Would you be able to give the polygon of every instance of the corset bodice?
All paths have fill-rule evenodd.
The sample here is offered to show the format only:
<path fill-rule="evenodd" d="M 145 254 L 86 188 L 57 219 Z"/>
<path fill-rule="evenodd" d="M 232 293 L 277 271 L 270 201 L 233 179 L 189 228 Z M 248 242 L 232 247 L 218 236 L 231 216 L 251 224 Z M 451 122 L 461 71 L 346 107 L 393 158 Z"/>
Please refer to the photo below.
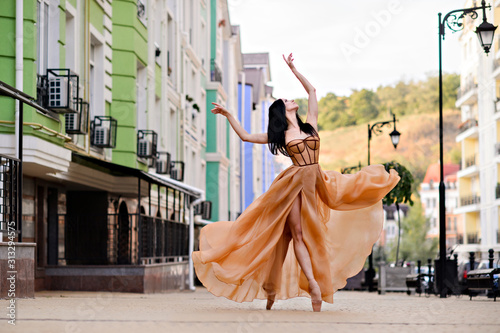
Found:
<path fill-rule="evenodd" d="M 287 151 L 292 161 L 295 166 L 305 166 L 309 165 L 318 164 L 319 154 L 320 139 L 316 136 L 311 135 L 303 139 L 294 139 L 287 143 Z"/>

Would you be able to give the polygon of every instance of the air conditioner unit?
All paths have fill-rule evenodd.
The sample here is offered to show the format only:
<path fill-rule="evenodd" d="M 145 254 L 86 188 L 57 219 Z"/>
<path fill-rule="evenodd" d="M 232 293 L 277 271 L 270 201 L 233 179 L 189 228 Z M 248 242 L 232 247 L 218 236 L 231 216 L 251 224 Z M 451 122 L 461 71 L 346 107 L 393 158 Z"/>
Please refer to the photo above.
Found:
<path fill-rule="evenodd" d="M 180 170 L 178 169 L 171 169 L 170 174 L 172 179 L 178 180 L 180 179 L 179 175 L 180 177 Z"/>
<path fill-rule="evenodd" d="M 156 173 L 161 174 L 167 174 L 168 172 L 168 165 L 167 161 L 162 160 L 158 160 L 156 166 Z"/>
<path fill-rule="evenodd" d="M 201 204 L 202 207 L 201 210 L 202 219 L 209 220 L 211 219 L 211 212 L 212 202 L 210 201 L 203 201 Z"/>
<path fill-rule="evenodd" d="M 79 131 L 80 131 L 80 115 L 77 113 L 71 113 L 65 115 L 65 128 L 66 132 L 73 133 Z"/>
<path fill-rule="evenodd" d="M 97 146 L 105 146 L 109 145 L 109 131 L 107 127 L 100 126 L 96 126 L 94 129 L 94 145 Z"/>
<path fill-rule="evenodd" d="M 151 142 L 145 139 L 140 139 L 138 143 L 138 150 L 137 155 L 140 157 L 151 157 L 152 155 L 152 146 Z"/>
<path fill-rule="evenodd" d="M 73 90 L 71 81 L 68 82 L 68 78 L 64 77 L 60 77 L 56 78 L 52 78 L 49 80 L 48 99 L 48 108 L 70 108 L 70 101 L 72 104 L 74 96 L 72 96 Z"/>

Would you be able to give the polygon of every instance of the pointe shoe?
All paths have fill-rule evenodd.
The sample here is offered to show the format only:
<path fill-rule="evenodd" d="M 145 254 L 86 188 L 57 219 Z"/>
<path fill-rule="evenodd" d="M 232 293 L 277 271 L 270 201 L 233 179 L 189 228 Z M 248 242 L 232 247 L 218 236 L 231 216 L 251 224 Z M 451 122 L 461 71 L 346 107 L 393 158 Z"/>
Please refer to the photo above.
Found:
<path fill-rule="evenodd" d="M 311 300 L 312 306 L 314 312 L 320 312 L 321 310 L 322 303 L 321 294 L 320 288 L 316 281 L 314 281 L 317 287 L 313 288 L 310 287 L 309 292 L 311 296 Z M 320 299 L 312 299 L 312 290 L 318 288 L 317 289 L 319 290 Z"/>
<path fill-rule="evenodd" d="M 323 300 L 311 300 L 312 306 L 314 312 L 319 312 L 321 311 L 322 301 Z"/>
<path fill-rule="evenodd" d="M 275 295 L 269 295 L 267 301 L 266 310 L 271 310 L 272 307 L 274 303 L 275 299 Z"/>

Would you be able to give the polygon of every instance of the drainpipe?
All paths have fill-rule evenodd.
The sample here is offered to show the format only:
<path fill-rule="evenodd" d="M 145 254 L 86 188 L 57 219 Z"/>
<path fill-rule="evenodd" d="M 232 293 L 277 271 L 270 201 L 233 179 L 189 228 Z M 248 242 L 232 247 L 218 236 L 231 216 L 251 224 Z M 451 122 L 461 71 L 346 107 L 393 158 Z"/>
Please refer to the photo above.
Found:
<path fill-rule="evenodd" d="M 15 31 L 16 36 L 15 38 L 16 42 L 15 63 L 15 88 L 23 92 L 23 0 L 16 0 L 16 16 L 15 20 L 16 32 Z M 20 101 L 16 100 L 15 113 L 15 129 L 16 151 L 16 158 L 21 159 L 20 140 L 22 139 L 20 131 Z"/>
<path fill-rule="evenodd" d="M 192 256 L 193 251 L 194 247 L 194 206 L 204 201 L 203 197 L 202 197 L 198 199 L 197 199 L 190 204 L 189 209 L 189 288 L 192 292 L 193 291 L 195 290 L 194 281 L 194 268 Z"/>
<path fill-rule="evenodd" d="M 245 175 L 245 142 L 240 140 L 240 186 L 241 190 L 240 203 L 240 212 L 244 211 L 245 203 L 246 178 Z M 245 71 L 240 71 L 241 79 L 241 106 L 240 104 L 241 112 L 241 126 L 245 129 L 245 100 L 246 96 L 245 94 L 246 80 Z"/>

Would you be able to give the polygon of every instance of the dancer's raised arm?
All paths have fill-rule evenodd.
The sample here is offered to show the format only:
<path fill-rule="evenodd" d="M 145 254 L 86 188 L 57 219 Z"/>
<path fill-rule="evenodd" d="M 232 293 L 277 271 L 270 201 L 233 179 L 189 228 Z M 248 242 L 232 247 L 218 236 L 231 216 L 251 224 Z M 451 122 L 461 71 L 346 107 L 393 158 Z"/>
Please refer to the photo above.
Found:
<path fill-rule="evenodd" d="M 214 114 L 221 114 L 227 118 L 231 126 L 237 134 L 241 139 L 242 141 L 265 144 L 268 143 L 268 138 L 267 133 L 257 133 L 249 134 L 239 123 L 232 115 L 229 111 L 219 104 L 213 102 L 214 108 L 210 111 Z"/>
<path fill-rule="evenodd" d="M 316 89 L 312 85 L 302 74 L 298 72 L 293 63 L 293 56 L 291 52 L 287 59 L 283 54 L 283 58 L 293 73 L 301 83 L 308 94 L 308 110 L 307 114 L 306 121 L 314 127 L 317 132 L 318 104 L 316 94 Z"/>

